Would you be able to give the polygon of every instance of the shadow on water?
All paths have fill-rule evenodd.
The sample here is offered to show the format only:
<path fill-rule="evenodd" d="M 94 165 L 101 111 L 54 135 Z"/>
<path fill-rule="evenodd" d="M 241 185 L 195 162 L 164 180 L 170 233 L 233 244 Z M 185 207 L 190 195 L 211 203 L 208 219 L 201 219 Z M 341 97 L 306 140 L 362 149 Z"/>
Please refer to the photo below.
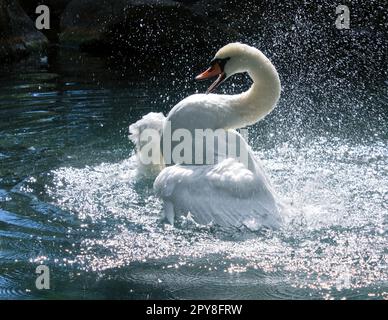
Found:
<path fill-rule="evenodd" d="M 0 298 L 8 299 L 25 298 L 145 298 L 229 298 L 281 298 L 388 298 L 386 237 L 387 233 L 388 160 L 387 145 L 387 85 L 380 84 L 370 88 L 357 86 L 339 94 L 316 95 L 317 85 L 297 86 L 284 79 L 283 98 L 275 111 L 262 122 L 250 128 L 250 141 L 279 192 L 295 209 L 282 230 L 240 237 L 238 233 L 227 235 L 208 227 L 190 227 L 174 228 L 159 221 L 161 203 L 154 197 L 150 183 L 138 182 L 132 146 L 128 139 L 128 125 L 150 111 L 166 112 L 183 97 L 197 91 L 203 92 L 206 84 L 195 84 L 190 77 L 171 74 L 162 77 L 145 71 L 123 70 L 118 62 L 59 49 L 38 65 L 19 65 L 0 72 Z M 35 267 L 43 263 L 51 269 L 51 290 L 40 291 L 35 288 Z M 239 92 L 247 87 L 246 77 L 240 76 L 224 85 L 224 92 Z"/>

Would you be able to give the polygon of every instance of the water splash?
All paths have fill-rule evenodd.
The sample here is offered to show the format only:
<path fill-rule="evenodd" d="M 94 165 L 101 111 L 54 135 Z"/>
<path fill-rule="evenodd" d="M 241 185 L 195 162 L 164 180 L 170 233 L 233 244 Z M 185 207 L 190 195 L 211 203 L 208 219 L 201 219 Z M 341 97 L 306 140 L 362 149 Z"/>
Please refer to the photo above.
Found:
<path fill-rule="evenodd" d="M 149 268 L 161 278 L 165 269 L 178 270 L 183 268 L 194 274 L 203 268 L 210 277 L 213 286 L 221 286 L 225 276 L 218 277 L 219 273 L 233 275 L 240 274 L 238 283 L 254 280 L 258 272 L 267 279 L 276 279 L 284 285 L 275 287 L 286 292 L 270 294 L 286 295 L 304 288 L 314 295 L 329 298 L 343 295 L 347 297 L 366 296 L 358 290 L 373 287 L 373 293 L 381 297 L 386 293 L 388 277 L 386 247 L 387 225 L 387 209 L 384 204 L 387 196 L 386 173 L 388 156 L 385 145 L 380 143 L 367 146 L 358 146 L 338 140 L 328 141 L 324 138 L 320 138 L 303 147 L 288 145 L 258 153 L 282 197 L 292 204 L 296 213 L 288 217 L 284 227 L 280 231 L 257 234 L 243 235 L 237 230 L 231 235 L 208 227 L 176 228 L 159 223 L 160 203 L 153 195 L 151 184 L 135 180 L 135 161 L 133 157 L 118 163 L 104 163 L 95 167 L 75 168 L 61 168 L 52 172 L 53 184 L 47 191 L 54 204 L 75 215 L 90 226 L 80 244 L 80 250 L 75 259 L 82 269 L 108 273 L 115 269 L 130 268 L 139 264 L 144 267 L 144 275 L 137 275 L 137 282 L 149 277 Z M 172 287 L 177 280 L 170 276 L 161 281 L 163 285 Z M 91 232 L 94 228 L 100 229 L 98 234 Z"/>

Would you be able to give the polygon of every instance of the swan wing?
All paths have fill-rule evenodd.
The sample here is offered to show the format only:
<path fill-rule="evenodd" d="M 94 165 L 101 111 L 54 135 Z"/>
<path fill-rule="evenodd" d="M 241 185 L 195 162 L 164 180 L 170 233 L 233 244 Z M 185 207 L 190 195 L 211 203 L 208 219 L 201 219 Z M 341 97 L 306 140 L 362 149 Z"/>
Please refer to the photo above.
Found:
<path fill-rule="evenodd" d="M 169 221 L 172 222 L 171 216 L 185 216 L 189 213 L 196 222 L 205 225 L 211 223 L 225 227 L 239 227 L 244 226 L 255 230 L 261 227 L 277 228 L 281 221 L 275 198 L 263 177 L 247 169 L 243 164 L 232 158 L 228 158 L 215 165 L 193 166 L 183 166 L 177 165 L 166 168 L 160 173 L 154 183 L 154 187 L 157 194 L 164 202 L 164 207 L 169 209 L 165 214 Z"/>

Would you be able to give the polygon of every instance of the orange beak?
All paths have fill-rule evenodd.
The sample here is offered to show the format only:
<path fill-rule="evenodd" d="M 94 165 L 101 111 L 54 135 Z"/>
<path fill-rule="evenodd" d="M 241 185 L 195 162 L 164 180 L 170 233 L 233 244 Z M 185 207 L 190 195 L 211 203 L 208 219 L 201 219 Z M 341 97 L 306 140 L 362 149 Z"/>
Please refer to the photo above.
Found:
<path fill-rule="evenodd" d="M 197 76 L 196 77 L 195 79 L 197 80 L 201 80 L 210 78 L 218 75 L 222 72 L 220 66 L 217 64 L 219 63 L 216 63 L 210 67 L 205 71 Z"/>
<path fill-rule="evenodd" d="M 224 81 L 226 77 L 224 72 L 221 69 L 221 68 L 218 63 L 216 63 L 210 67 L 205 71 L 197 76 L 196 76 L 195 80 L 201 80 L 211 78 L 217 76 L 219 76 L 218 77 L 214 83 L 209 87 L 206 93 L 210 93 Z"/>

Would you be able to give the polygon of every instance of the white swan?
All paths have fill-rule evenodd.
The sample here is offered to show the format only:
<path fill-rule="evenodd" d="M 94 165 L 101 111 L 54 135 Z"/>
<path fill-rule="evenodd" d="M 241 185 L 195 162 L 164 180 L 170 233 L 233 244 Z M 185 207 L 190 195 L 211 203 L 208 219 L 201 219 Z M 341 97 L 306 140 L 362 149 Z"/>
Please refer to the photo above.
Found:
<path fill-rule="evenodd" d="M 195 79 L 203 79 L 218 76 L 217 80 L 209 87 L 207 94 L 197 94 L 189 96 L 180 102 L 171 110 L 166 118 L 161 114 L 151 113 L 130 127 L 131 138 L 141 153 L 141 143 L 139 138 L 144 128 L 154 128 L 165 137 L 168 122 L 172 133 L 175 129 L 183 128 L 194 134 L 195 129 L 224 129 L 235 138 L 241 149 L 248 154 L 248 160 L 245 164 L 237 157 L 230 157 L 221 153 L 217 145 L 211 152 L 221 156 L 214 164 L 192 165 L 183 162 L 177 164 L 173 161 L 172 166 L 156 165 L 141 167 L 143 172 L 159 173 L 154 183 L 155 192 L 163 201 L 164 216 L 172 225 L 176 217 L 190 213 L 193 219 L 200 224 L 212 223 L 227 227 L 244 225 L 252 229 L 263 227 L 275 228 L 280 226 L 282 218 L 279 208 L 280 204 L 258 161 L 254 157 L 250 148 L 241 135 L 234 130 L 253 124 L 271 112 L 279 99 L 281 87 L 277 71 L 268 58 L 258 49 L 239 43 L 231 43 L 220 49 L 212 60 L 210 68 Z M 208 94 L 232 74 L 248 72 L 253 81 L 251 88 L 244 93 L 233 95 Z M 170 141 L 173 149 L 179 142 Z M 165 161 L 166 151 L 162 150 Z"/>

